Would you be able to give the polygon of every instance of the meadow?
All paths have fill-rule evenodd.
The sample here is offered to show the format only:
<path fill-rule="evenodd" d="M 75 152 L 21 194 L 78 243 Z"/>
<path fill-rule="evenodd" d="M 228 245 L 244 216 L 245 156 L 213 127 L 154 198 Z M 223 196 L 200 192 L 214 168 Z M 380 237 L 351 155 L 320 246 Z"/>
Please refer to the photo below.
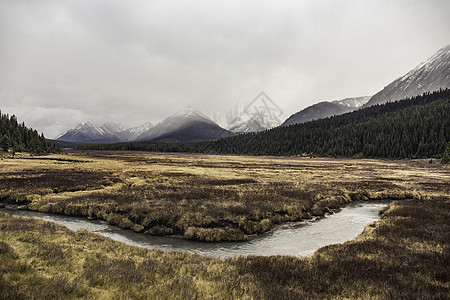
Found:
<path fill-rule="evenodd" d="M 286 256 L 257 257 L 238 257 L 222 260 L 189 253 L 142 249 L 117 242 L 83 229 L 73 232 L 64 227 L 48 222 L 12 216 L 0 211 L 0 299 L 304 299 L 448 299 L 450 295 L 449 267 L 450 257 L 450 167 L 434 161 L 422 160 L 391 161 L 380 160 L 283 157 L 261 157 L 115 152 L 74 152 L 59 155 L 4 157 L 0 163 L 0 205 L 16 204 L 20 208 L 98 219 L 140 232 L 156 235 L 176 234 L 188 239 L 208 241 L 245 240 L 248 235 L 265 232 L 276 224 L 318 216 L 354 200 L 389 199 L 394 200 L 387 209 L 380 211 L 380 220 L 368 226 L 355 240 L 322 248 L 309 258 Z"/>
<path fill-rule="evenodd" d="M 73 232 L 64 227 L 43 221 L 12 216 L 0 212 L 0 299 L 72 299 L 76 298 L 97 299 L 448 299 L 450 294 L 449 270 L 450 252 L 450 202 L 448 198 L 396 200 L 382 213 L 380 221 L 368 226 L 356 240 L 319 249 L 310 259 L 287 256 L 257 257 L 239 257 L 225 260 L 215 259 L 193 254 L 136 248 L 109 239 L 83 229 Z"/>
<path fill-rule="evenodd" d="M 243 241 L 250 235 L 267 232 L 277 224 L 289 221 L 298 221 L 322 215 L 351 201 L 378 199 L 429 199 L 439 197 L 448 197 L 450 193 L 450 170 L 448 166 L 426 160 L 408 160 L 404 161 L 289 157 L 265 157 L 123 152 L 99 152 L 94 151 L 4 159 L 0 163 L 0 203 L 20 205 L 20 209 L 25 209 L 104 220 L 113 225 L 152 235 L 179 235 L 185 238 L 203 241 Z"/>

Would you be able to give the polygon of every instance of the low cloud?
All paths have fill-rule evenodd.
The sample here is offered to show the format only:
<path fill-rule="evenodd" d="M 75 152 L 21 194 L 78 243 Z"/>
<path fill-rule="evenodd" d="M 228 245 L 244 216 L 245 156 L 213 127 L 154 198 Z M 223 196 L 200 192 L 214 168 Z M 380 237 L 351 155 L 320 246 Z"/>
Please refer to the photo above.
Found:
<path fill-rule="evenodd" d="M 261 91 L 265 91 L 285 112 L 285 117 L 318 101 L 373 94 L 430 56 L 441 47 L 449 43 L 450 5 L 448 1 L 270 1 L 170 1 L 68 0 L 54 1 L 5 0 L 0 3 L 0 110 L 13 114 L 51 138 L 87 119 L 99 122 L 110 121 L 132 126 L 149 121 L 156 122 L 188 105 L 207 111 L 224 113 L 238 102 L 243 103 L 250 101 Z"/>

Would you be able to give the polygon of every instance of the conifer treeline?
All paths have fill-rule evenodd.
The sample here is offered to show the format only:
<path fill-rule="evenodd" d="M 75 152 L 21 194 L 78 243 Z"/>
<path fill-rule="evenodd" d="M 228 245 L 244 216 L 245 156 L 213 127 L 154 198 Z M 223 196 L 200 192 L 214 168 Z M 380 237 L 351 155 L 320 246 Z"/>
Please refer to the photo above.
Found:
<path fill-rule="evenodd" d="M 58 147 L 46 140 L 43 134 L 39 135 L 39 133 L 35 130 L 27 128 L 24 123 L 19 124 L 16 117 L 12 114 L 11 118 L 8 114 L 2 114 L 0 110 L 0 151 L 4 151 L 8 149 L 11 149 L 16 152 L 27 152 L 39 154 L 46 153 L 57 152 L 61 151 Z"/>
<path fill-rule="evenodd" d="M 348 157 L 352 156 L 367 157 L 396 158 L 394 159 L 441 157 L 446 145 L 450 140 L 450 90 L 446 89 L 403 100 L 370 107 L 342 115 L 289 126 L 275 128 L 264 132 L 245 134 L 210 142 L 202 142 L 191 145 L 171 144 L 139 143 L 130 143 L 87 145 L 79 145 L 78 149 L 121 150 L 135 150 L 169 152 L 190 152 L 224 154 L 281 155 L 295 155 L 340 156 Z"/>

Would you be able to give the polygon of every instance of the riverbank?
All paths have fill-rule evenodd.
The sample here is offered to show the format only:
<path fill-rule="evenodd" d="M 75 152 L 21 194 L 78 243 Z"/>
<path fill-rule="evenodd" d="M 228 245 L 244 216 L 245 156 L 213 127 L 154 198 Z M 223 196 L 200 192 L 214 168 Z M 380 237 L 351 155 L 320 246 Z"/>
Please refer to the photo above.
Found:
<path fill-rule="evenodd" d="M 363 299 L 372 298 L 395 299 L 446 299 L 450 293 L 450 285 L 448 279 L 448 262 L 450 258 L 450 198 L 436 198 L 428 200 L 420 199 L 396 201 L 383 214 L 380 221 L 367 227 L 357 239 L 340 245 L 334 245 L 322 248 L 310 258 L 298 258 L 289 256 L 255 257 L 242 257 L 224 260 L 214 259 L 193 254 L 142 249 L 116 242 L 85 230 L 73 232 L 61 226 L 42 221 L 21 218 L 0 213 L 0 299 L 65 299 L 82 297 L 94 299 L 139 298 L 174 298 L 267 299 L 342 298 Z"/>
<path fill-rule="evenodd" d="M 174 236 L 164 236 L 158 237 L 150 236 L 106 224 L 99 220 L 90 220 L 79 217 L 74 217 L 24 210 L 18 210 L 10 206 L 0 211 L 16 216 L 20 216 L 42 220 L 65 226 L 75 232 L 83 227 L 87 230 L 126 244 L 148 249 L 157 249 L 165 251 L 182 251 L 204 255 L 217 258 L 227 258 L 239 256 L 260 255 L 266 256 L 275 255 L 290 255 L 302 257 L 311 255 L 320 248 L 327 245 L 346 242 L 355 238 L 362 232 L 365 226 L 379 220 L 379 211 L 385 208 L 390 203 L 386 201 L 361 201 L 352 203 L 322 218 L 300 222 L 287 223 L 278 226 L 266 234 L 251 236 L 247 242 L 230 242 L 206 243 L 188 240 Z"/>
<path fill-rule="evenodd" d="M 22 204 L 23 208 L 44 212 L 104 220 L 113 225 L 152 235 L 180 235 L 187 239 L 211 242 L 247 240 L 249 235 L 265 233 L 277 224 L 299 221 L 318 216 L 356 200 L 426 198 L 450 195 L 450 168 L 440 164 L 429 164 L 422 161 L 395 161 L 381 160 L 285 158 L 178 154 L 101 152 L 77 153 L 64 155 L 52 155 L 41 158 L 25 159 L 6 159 L 2 161 L 0 177 L 0 203 Z"/>

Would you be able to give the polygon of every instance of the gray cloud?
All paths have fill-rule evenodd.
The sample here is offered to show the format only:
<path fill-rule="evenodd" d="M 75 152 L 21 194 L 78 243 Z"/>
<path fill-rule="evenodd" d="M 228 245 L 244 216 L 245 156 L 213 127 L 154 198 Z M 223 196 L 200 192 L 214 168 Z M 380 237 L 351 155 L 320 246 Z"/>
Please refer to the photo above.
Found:
<path fill-rule="evenodd" d="M 285 117 L 315 102 L 364 95 L 371 95 L 427 58 L 440 48 L 450 43 L 450 2 L 409 0 L 351 1 L 175 1 L 64 0 L 56 1 L 2 0 L 0 4 L 0 110 L 15 115 L 50 138 L 89 118 L 98 122 L 113 121 L 128 125 L 136 125 L 149 121 L 155 122 L 189 105 L 202 110 L 225 112 L 238 102 L 244 103 L 251 100 L 263 89 L 285 111 Z"/>

